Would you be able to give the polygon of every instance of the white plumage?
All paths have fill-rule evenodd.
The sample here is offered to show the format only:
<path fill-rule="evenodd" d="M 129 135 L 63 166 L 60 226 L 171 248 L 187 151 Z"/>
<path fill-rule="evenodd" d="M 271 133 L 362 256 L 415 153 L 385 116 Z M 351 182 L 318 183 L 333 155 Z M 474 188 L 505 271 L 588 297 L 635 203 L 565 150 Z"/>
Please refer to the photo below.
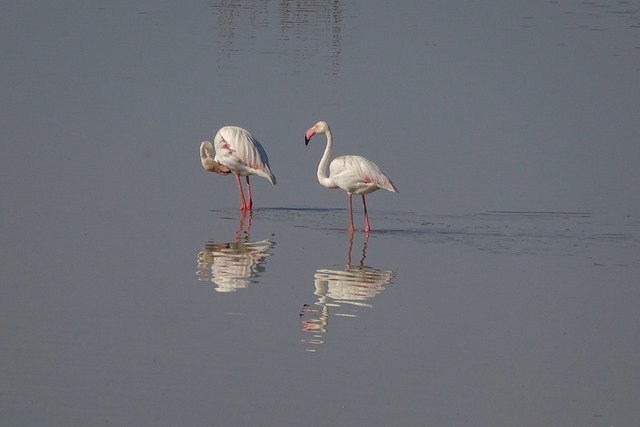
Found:
<path fill-rule="evenodd" d="M 317 176 L 319 183 L 328 188 L 340 188 L 348 193 L 350 216 L 350 231 L 353 232 L 352 194 L 361 195 L 364 209 L 365 221 L 365 231 L 370 232 L 370 225 L 364 196 L 379 189 L 385 189 L 391 192 L 399 192 L 391 181 L 379 168 L 376 164 L 363 157 L 354 155 L 336 157 L 329 165 L 329 160 L 333 143 L 331 131 L 327 123 L 323 121 L 319 121 L 305 133 L 305 145 L 315 134 L 325 134 L 327 139 L 325 150 L 318 167 Z M 328 164 L 329 170 L 329 176 L 326 172 Z"/>
<path fill-rule="evenodd" d="M 380 170 L 378 166 L 364 157 L 353 155 L 341 156 L 334 159 L 329 166 L 330 175 L 329 176 L 338 187 L 349 193 L 359 195 L 365 195 L 373 192 L 381 188 L 393 192 L 397 191 L 388 177 Z"/>
<path fill-rule="evenodd" d="M 252 201 L 249 177 L 253 175 L 263 177 L 276 186 L 276 178 L 271 170 L 266 152 L 260 143 L 251 133 L 244 129 L 236 126 L 224 126 L 215 134 L 213 146 L 208 140 L 201 143 L 201 160 L 203 167 L 207 170 L 223 174 L 234 173 L 242 201 L 240 210 L 252 210 Z M 248 199 L 245 203 L 240 176 L 246 176 Z M 212 149 L 215 148 L 215 157 L 211 159 Z"/>
<path fill-rule="evenodd" d="M 244 129 L 236 126 L 225 126 L 218 131 L 214 139 L 214 146 L 216 154 L 214 160 L 223 165 L 229 168 L 232 173 L 242 176 L 256 175 L 264 178 L 268 180 L 275 186 L 277 180 L 271 171 L 267 154 L 261 144 L 251 133 Z"/>

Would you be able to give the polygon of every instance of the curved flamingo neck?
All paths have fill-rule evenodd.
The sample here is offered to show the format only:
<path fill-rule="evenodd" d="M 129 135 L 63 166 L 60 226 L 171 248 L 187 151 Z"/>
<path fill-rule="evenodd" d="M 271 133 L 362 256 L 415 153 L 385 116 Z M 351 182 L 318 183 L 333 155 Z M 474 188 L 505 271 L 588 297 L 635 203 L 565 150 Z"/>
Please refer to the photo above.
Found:
<path fill-rule="evenodd" d="M 206 141 L 201 144 L 200 151 L 200 155 L 202 160 L 207 159 L 205 158 L 210 158 L 212 153 L 212 147 L 210 143 L 209 144 L 205 143 L 208 141 Z"/>
<path fill-rule="evenodd" d="M 335 188 L 336 186 L 330 176 L 328 175 L 327 170 L 331 153 L 333 143 L 332 138 L 331 132 L 328 128 L 325 133 L 326 137 L 326 147 L 323 155 L 320 161 L 317 171 L 317 177 L 320 184 L 326 187 L 331 188 Z"/>

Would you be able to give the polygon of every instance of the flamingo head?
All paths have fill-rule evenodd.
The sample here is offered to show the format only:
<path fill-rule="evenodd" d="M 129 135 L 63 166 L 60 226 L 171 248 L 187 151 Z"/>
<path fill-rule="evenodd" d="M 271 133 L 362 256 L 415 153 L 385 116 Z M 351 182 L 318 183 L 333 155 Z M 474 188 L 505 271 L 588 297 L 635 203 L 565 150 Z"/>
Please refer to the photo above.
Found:
<path fill-rule="evenodd" d="M 308 145 L 310 139 L 316 134 L 325 134 L 329 131 L 329 127 L 327 123 L 324 121 L 319 121 L 305 133 L 305 145 Z"/>
<path fill-rule="evenodd" d="M 210 141 L 204 141 L 201 143 L 200 150 L 200 157 L 203 159 L 207 157 L 212 157 L 213 151 L 213 146 Z"/>
<path fill-rule="evenodd" d="M 213 147 L 210 141 L 202 141 L 200 148 L 200 152 L 201 162 L 204 169 L 209 171 L 223 175 L 227 175 L 231 172 L 229 168 L 219 163 L 212 157 L 213 151 Z"/>

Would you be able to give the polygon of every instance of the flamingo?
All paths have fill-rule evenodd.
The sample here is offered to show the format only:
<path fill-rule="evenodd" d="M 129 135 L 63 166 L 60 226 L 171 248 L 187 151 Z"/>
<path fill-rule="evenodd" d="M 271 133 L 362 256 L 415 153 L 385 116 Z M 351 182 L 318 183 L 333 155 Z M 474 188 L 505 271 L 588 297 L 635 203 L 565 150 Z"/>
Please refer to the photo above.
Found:
<path fill-rule="evenodd" d="M 389 178 L 381 171 L 377 165 L 365 158 L 354 155 L 340 156 L 329 162 L 333 143 L 331 131 L 327 123 L 323 121 L 319 121 L 305 133 L 305 145 L 308 145 L 310 139 L 317 134 L 326 134 L 326 147 L 317 170 L 317 177 L 320 184 L 328 188 L 340 188 L 348 193 L 350 216 L 350 233 L 354 232 L 352 204 L 352 194 L 361 195 L 364 210 L 365 222 L 365 232 L 370 232 L 370 226 L 365 199 L 365 195 L 382 188 L 392 192 L 399 192 Z M 327 175 L 326 171 L 328 163 L 330 175 Z"/>
<path fill-rule="evenodd" d="M 213 146 L 210 141 L 202 141 L 200 148 L 200 154 L 202 166 L 206 170 L 224 175 L 232 172 L 235 176 L 241 200 L 240 211 L 251 211 L 253 203 L 251 193 L 249 176 L 256 175 L 264 178 L 276 186 L 276 178 L 270 169 L 268 158 L 264 149 L 257 139 L 245 129 L 235 126 L 225 126 L 220 129 L 215 136 Z M 248 196 L 246 203 L 240 179 L 240 176 L 245 176 Z M 215 145 L 215 157 L 211 158 Z"/>

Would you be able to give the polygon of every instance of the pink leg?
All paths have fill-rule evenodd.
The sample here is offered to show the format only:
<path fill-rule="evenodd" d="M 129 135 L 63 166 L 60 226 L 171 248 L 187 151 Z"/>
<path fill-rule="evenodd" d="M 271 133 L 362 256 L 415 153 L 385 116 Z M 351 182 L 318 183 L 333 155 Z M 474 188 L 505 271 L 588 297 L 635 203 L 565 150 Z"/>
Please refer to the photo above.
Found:
<path fill-rule="evenodd" d="M 350 214 L 350 226 L 349 230 L 352 234 L 354 231 L 353 215 L 352 208 L 352 194 L 350 193 L 348 193 L 349 206 Z"/>
<path fill-rule="evenodd" d="M 239 175 L 235 175 L 238 187 L 239 192 L 241 199 L 241 205 L 240 210 L 243 211 L 247 210 L 247 205 L 246 205 L 243 191 Z"/>
<path fill-rule="evenodd" d="M 370 231 L 370 226 L 369 221 L 366 204 L 364 195 L 362 195 L 362 200 L 364 209 L 365 221 L 365 230 L 368 234 Z"/>
<path fill-rule="evenodd" d="M 247 174 L 246 178 L 247 188 L 248 197 L 247 206 L 248 210 L 252 211 L 252 200 L 251 193 L 249 176 Z"/>

